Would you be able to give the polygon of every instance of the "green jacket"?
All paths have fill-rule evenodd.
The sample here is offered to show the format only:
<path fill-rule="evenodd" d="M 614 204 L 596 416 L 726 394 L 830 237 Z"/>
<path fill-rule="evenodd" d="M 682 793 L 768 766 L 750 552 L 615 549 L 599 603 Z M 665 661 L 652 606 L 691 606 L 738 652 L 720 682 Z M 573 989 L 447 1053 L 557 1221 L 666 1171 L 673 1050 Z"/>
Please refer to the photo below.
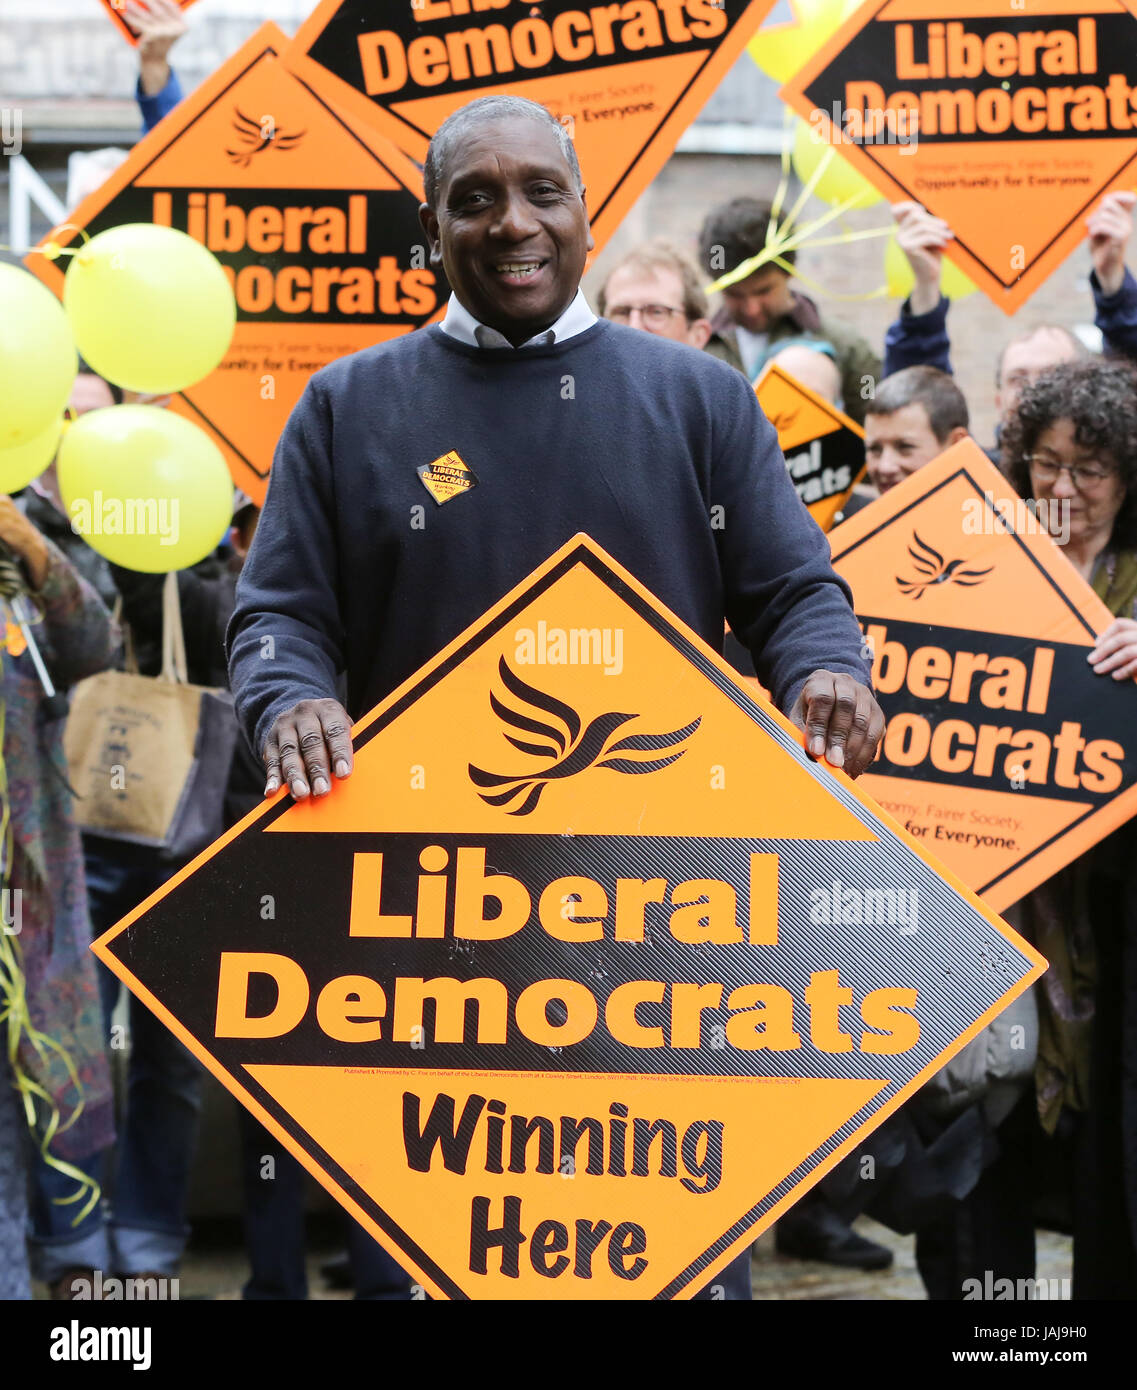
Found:
<path fill-rule="evenodd" d="M 789 339 L 816 338 L 831 345 L 841 372 L 843 407 L 846 413 L 860 424 L 864 421 L 866 400 L 870 399 L 881 376 L 881 360 L 863 339 L 850 329 L 831 319 L 822 319 L 813 300 L 794 292 L 794 311 L 775 322 L 770 330 L 766 358 L 774 356 Z M 704 350 L 740 371 L 744 371 L 733 324 L 726 309 L 721 307 L 712 318 L 712 335 Z M 765 363 L 765 358 L 759 365 L 759 374 Z"/>

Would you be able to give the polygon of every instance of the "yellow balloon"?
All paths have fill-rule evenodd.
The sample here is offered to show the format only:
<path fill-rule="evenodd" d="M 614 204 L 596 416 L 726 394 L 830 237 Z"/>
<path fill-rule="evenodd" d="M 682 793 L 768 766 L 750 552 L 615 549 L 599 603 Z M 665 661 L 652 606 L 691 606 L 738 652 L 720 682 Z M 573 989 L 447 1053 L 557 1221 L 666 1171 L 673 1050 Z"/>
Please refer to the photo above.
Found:
<path fill-rule="evenodd" d="M 56 454 L 62 432 L 63 422 L 61 417 L 45 431 L 26 443 L 0 451 L 0 493 L 12 494 L 25 487 L 49 466 Z"/>
<path fill-rule="evenodd" d="M 68 320 L 57 298 L 28 271 L 0 262 L 0 450 L 34 441 L 62 417 L 77 371 L 77 357 Z"/>
<path fill-rule="evenodd" d="M 140 222 L 111 228 L 95 237 L 72 257 L 64 283 L 64 304 L 80 352 L 95 372 L 124 389 L 158 396 L 185 389 L 209 375 L 217 366 L 231 343 L 237 312 L 230 284 L 214 254 L 181 231 Z"/>
<path fill-rule="evenodd" d="M 795 22 L 774 25 L 759 31 L 747 46 L 751 58 L 762 71 L 780 83 L 788 82 L 825 43 L 859 4 L 862 0 L 793 0 Z"/>
<path fill-rule="evenodd" d="M 794 169 L 803 184 L 807 182 L 830 150 L 832 155 L 813 189 L 813 194 L 822 201 L 832 205 L 842 204 L 855 197 L 849 208 L 863 208 L 883 200 L 883 195 L 851 165 L 841 151 L 841 147 L 824 140 L 816 140 L 814 127 L 801 120 L 796 120 L 791 158 Z"/>
<path fill-rule="evenodd" d="M 894 228 L 886 243 L 884 260 L 885 274 L 889 297 L 906 301 L 915 285 L 915 278 L 910 264 L 898 242 Z M 942 260 L 941 277 L 941 293 L 952 301 L 965 298 L 978 288 L 960 268 L 945 255 Z"/>
<path fill-rule="evenodd" d="M 85 414 L 66 431 L 58 455 L 58 478 L 62 498 L 74 528 L 92 548 L 107 559 L 126 568 L 153 574 L 192 566 L 211 552 L 226 533 L 232 514 L 233 486 L 224 457 L 206 434 L 194 424 L 157 406 L 109 406 Z"/>

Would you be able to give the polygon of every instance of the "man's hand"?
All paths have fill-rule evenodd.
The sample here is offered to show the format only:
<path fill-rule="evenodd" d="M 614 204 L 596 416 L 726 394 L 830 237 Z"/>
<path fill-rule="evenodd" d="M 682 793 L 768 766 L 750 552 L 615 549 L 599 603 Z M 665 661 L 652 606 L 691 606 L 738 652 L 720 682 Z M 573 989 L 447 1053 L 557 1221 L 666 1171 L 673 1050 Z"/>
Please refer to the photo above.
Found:
<path fill-rule="evenodd" d="M 352 772 L 353 758 L 350 730 L 352 721 L 344 708 L 333 698 L 305 700 L 278 716 L 267 737 L 262 753 L 267 773 L 265 796 L 273 795 L 283 783 L 287 785 L 294 799 L 303 800 L 312 792 L 317 798 L 326 795 L 331 789 L 330 766 L 337 778 L 346 778 Z"/>
<path fill-rule="evenodd" d="M 46 540 L 35 526 L 19 509 L 9 496 L 0 494 L 0 541 L 25 562 L 32 589 L 36 591 L 41 589 L 46 578 L 49 560 Z"/>
<path fill-rule="evenodd" d="M 949 226 L 945 221 L 928 213 L 922 206 L 914 202 L 902 202 L 892 206 L 891 210 L 897 227 L 897 242 L 911 265 L 916 282 L 909 299 L 910 312 L 914 315 L 928 314 L 938 306 L 941 296 L 940 287 L 944 247 L 953 235 Z"/>
<path fill-rule="evenodd" d="M 849 675 L 820 670 L 814 672 L 805 683 L 790 715 L 791 720 L 806 733 L 805 745 L 807 753 L 816 759 L 823 757 L 833 766 L 844 770 L 850 778 L 855 778 L 869 767 L 874 758 L 885 727 L 884 715 L 869 689 Z"/>
<path fill-rule="evenodd" d="M 123 17 L 139 37 L 138 47 L 141 87 L 145 96 L 155 96 L 166 86 L 170 76 L 168 57 L 171 48 L 189 29 L 184 13 L 175 0 L 146 0 L 146 8 L 132 0 L 128 0 L 122 10 Z"/>
<path fill-rule="evenodd" d="M 1099 205 L 1087 220 L 1090 251 L 1093 265 L 1103 292 L 1107 296 L 1117 294 L 1124 280 L 1126 248 L 1133 230 L 1133 209 L 1137 201 L 1137 192 L 1118 191 L 1105 194 Z"/>

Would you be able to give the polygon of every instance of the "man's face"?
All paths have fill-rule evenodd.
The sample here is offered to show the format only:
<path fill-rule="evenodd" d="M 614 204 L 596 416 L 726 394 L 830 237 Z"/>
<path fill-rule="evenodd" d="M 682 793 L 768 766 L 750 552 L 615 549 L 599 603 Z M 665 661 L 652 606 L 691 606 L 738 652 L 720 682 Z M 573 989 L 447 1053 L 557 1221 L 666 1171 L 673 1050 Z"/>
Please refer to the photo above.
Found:
<path fill-rule="evenodd" d="M 948 445 L 939 441 L 932 430 L 925 407 L 914 402 L 890 414 L 868 414 L 865 419 L 865 446 L 867 469 L 871 481 L 882 494 L 940 454 Z"/>
<path fill-rule="evenodd" d="M 722 290 L 724 303 L 733 322 L 754 334 L 767 333 L 775 322 L 793 310 L 793 300 L 789 285 L 790 278 L 786 271 L 775 265 L 764 265 L 744 280 Z"/>
<path fill-rule="evenodd" d="M 996 406 L 1004 420 L 1016 406 L 1024 387 L 1049 368 L 1076 359 L 1075 347 L 1065 335 L 1051 330 L 1041 330 L 1025 341 L 1013 344 L 1006 349 L 1001 366 L 1001 385 L 996 394 Z"/>
<path fill-rule="evenodd" d="M 443 170 L 435 210 L 423 205 L 419 215 L 430 242 L 432 265 L 441 265 L 459 301 L 477 320 L 503 333 L 516 346 L 553 324 L 577 293 L 588 251 L 593 247 L 585 205 L 554 132 L 533 119 L 515 117 L 485 122 L 472 127 Z"/>
<path fill-rule="evenodd" d="M 605 317 L 700 349 L 705 346 L 710 330 L 709 322 L 703 318 L 688 322 L 684 308 L 683 284 L 679 274 L 666 268 L 642 269 L 629 265 L 613 271 L 605 286 Z"/>

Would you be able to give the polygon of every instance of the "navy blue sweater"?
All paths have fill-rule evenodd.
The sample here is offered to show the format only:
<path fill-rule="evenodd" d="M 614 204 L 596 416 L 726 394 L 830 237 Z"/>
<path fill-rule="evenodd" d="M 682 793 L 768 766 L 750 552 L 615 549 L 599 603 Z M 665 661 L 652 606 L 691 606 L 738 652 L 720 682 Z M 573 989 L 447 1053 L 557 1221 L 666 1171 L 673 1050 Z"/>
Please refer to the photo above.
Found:
<path fill-rule="evenodd" d="M 346 709 L 359 718 L 576 533 L 587 533 L 720 652 L 724 617 L 754 655 L 757 671 L 782 708 L 789 708 L 809 672 L 822 667 L 870 680 L 846 587 L 830 568 L 828 543 L 797 497 L 775 437 L 742 375 L 686 346 L 602 320 L 574 338 L 545 348 L 478 350 L 431 327 L 338 360 L 312 377 L 278 444 L 263 516 L 241 577 L 227 637 L 231 680 L 241 722 L 258 752 L 275 717 L 302 699 L 336 696 L 338 673 L 346 672 Z M 473 470 L 477 485 L 438 505 L 415 471 L 452 450 Z M 262 659 L 264 637 L 272 637 L 273 660 Z"/>

